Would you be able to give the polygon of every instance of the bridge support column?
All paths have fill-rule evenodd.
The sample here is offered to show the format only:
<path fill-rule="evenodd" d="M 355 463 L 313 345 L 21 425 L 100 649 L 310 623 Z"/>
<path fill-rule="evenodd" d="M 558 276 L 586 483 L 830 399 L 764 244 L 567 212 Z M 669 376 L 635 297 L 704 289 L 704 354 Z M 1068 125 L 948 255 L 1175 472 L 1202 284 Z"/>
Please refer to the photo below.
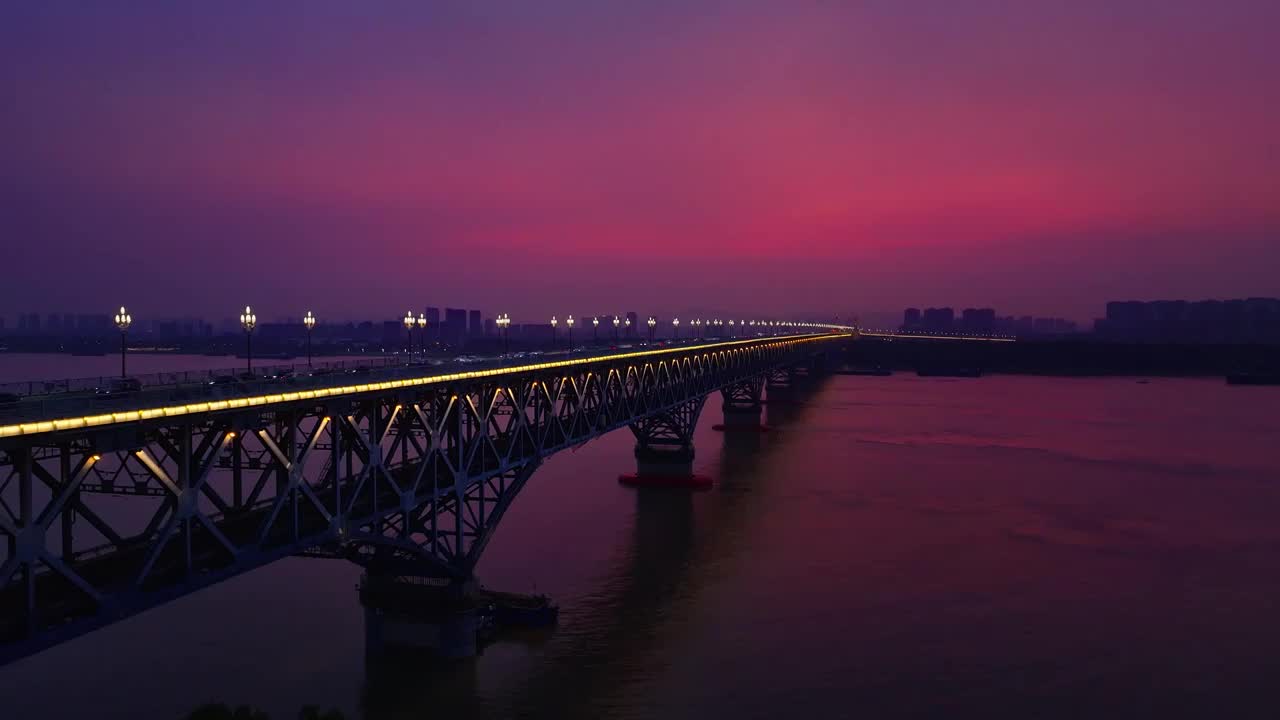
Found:
<path fill-rule="evenodd" d="M 474 582 L 461 583 L 429 577 L 410 577 L 365 573 L 358 588 L 364 612 L 367 655 L 374 656 L 398 652 L 416 653 L 447 659 L 457 659 L 475 656 L 479 647 L 481 621 L 477 603 L 472 595 Z"/>
<path fill-rule="evenodd" d="M 663 413 L 644 418 L 629 426 L 638 441 L 635 450 L 637 473 L 621 476 L 619 481 L 632 486 L 652 486 L 705 488 L 711 485 L 710 477 L 693 474 L 694 447 L 692 435 L 707 397 L 703 396 L 680 404 Z"/>
<path fill-rule="evenodd" d="M 791 402 L 796 383 L 795 378 L 790 368 L 779 368 L 769 372 L 766 378 L 767 400 L 768 404 Z"/>
<path fill-rule="evenodd" d="M 714 429 L 728 432 L 732 431 L 743 432 L 763 432 L 769 429 L 762 424 L 762 398 L 766 377 L 760 375 L 722 389 L 724 422 L 713 427 Z"/>

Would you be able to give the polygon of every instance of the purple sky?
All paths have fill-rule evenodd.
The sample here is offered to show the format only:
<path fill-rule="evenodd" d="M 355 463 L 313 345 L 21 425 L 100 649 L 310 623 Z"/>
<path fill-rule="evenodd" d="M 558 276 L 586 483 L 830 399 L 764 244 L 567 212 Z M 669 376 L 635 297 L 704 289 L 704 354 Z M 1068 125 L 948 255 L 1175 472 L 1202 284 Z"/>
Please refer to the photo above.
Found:
<path fill-rule="evenodd" d="M 0 229 L 7 277 L 0 285 L 0 313 L 107 310 L 123 301 L 138 315 L 228 315 L 248 301 L 267 319 L 314 310 L 324 318 L 389 317 L 426 305 L 476 306 L 532 322 L 557 311 L 894 313 L 905 305 L 988 305 L 1007 312 L 1093 317 L 1107 299 L 1280 295 L 1280 2 L 1246 1 L 734 1 L 342 2 L 103 3 L 49 1 L 0 8 Z"/>

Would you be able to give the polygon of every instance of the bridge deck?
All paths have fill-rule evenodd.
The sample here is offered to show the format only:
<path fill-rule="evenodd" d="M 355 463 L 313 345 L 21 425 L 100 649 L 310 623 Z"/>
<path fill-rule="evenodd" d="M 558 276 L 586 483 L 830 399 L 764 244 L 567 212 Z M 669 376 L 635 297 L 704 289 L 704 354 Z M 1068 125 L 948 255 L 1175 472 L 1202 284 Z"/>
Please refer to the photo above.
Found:
<path fill-rule="evenodd" d="M 330 398 L 376 391 L 415 387 L 586 365 L 598 362 L 637 358 L 655 358 L 702 349 L 723 349 L 774 339 L 771 335 L 742 339 L 719 339 L 662 344 L 639 350 L 625 348 L 553 353 L 536 362 L 494 359 L 473 364 L 465 370 L 441 373 L 436 366 L 412 365 L 375 369 L 362 369 L 342 375 L 320 374 L 275 381 L 267 379 L 224 386 L 199 383 L 144 390 L 131 394 L 111 397 L 73 393 L 70 397 L 52 396 L 35 397 L 0 407 L 0 439 L 231 409 L 249 408 L 302 400 Z M 779 336 L 775 339 L 796 339 L 827 336 L 821 334 Z"/>

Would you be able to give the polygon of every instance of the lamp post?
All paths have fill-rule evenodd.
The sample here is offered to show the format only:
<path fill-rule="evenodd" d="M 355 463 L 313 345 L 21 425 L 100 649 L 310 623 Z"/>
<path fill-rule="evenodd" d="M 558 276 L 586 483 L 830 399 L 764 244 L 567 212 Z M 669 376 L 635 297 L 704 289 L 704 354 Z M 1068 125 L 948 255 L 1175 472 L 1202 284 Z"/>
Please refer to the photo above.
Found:
<path fill-rule="evenodd" d="M 420 312 L 416 322 L 419 332 L 419 343 L 421 347 L 421 351 L 425 357 L 427 333 L 426 332 L 428 321 L 424 313 Z"/>
<path fill-rule="evenodd" d="M 303 319 L 304 327 L 306 331 L 306 346 L 308 367 L 312 366 L 312 333 L 317 321 L 315 316 L 311 311 L 307 311 Z"/>
<path fill-rule="evenodd" d="M 256 314 L 253 313 L 250 306 L 246 305 L 244 311 L 240 316 L 240 321 L 246 335 L 246 365 L 247 373 L 251 375 L 252 371 L 251 339 L 253 331 L 256 325 Z"/>
<path fill-rule="evenodd" d="M 649 341 L 651 344 L 654 340 L 654 329 L 657 323 L 656 319 L 651 316 L 647 319 L 647 323 L 649 330 Z"/>
<path fill-rule="evenodd" d="M 551 324 L 553 331 L 552 346 L 553 348 L 558 344 L 557 329 L 558 322 L 556 316 L 551 317 Z"/>
<path fill-rule="evenodd" d="M 678 339 L 679 337 L 678 332 L 680 323 L 678 317 L 672 319 L 673 331 L 673 339 Z"/>
<path fill-rule="evenodd" d="M 416 324 L 416 321 L 411 311 L 408 311 L 403 319 L 403 323 L 408 332 L 408 350 L 406 362 L 411 362 L 411 358 L 413 350 L 413 329 Z"/>
<path fill-rule="evenodd" d="M 571 313 L 566 319 L 566 323 L 568 330 L 568 347 L 571 352 L 573 349 L 573 342 L 572 333 L 575 322 L 574 318 Z"/>
<path fill-rule="evenodd" d="M 495 321 L 501 332 L 503 337 L 503 345 L 504 355 L 508 353 L 508 329 L 511 321 L 508 314 L 504 313 L 498 317 Z"/>
<path fill-rule="evenodd" d="M 599 321 L 598 316 L 593 316 L 592 322 L 593 330 L 593 345 L 598 344 L 598 331 Z"/>
<path fill-rule="evenodd" d="M 619 317 L 615 315 L 612 322 L 614 330 L 614 340 L 616 344 L 619 339 L 619 328 L 620 322 Z"/>
<path fill-rule="evenodd" d="M 629 333 L 631 325 L 631 321 L 630 317 L 627 317 L 624 322 L 624 325 L 626 329 L 625 333 L 627 337 L 630 337 Z"/>
<path fill-rule="evenodd" d="M 126 310 L 124 306 L 121 306 L 119 311 L 114 317 L 114 321 L 121 334 L 121 377 L 124 378 L 126 373 L 127 332 L 131 324 L 131 316 Z"/>
<path fill-rule="evenodd" d="M 728 322 L 730 337 L 736 337 L 735 322 L 731 318 Z"/>

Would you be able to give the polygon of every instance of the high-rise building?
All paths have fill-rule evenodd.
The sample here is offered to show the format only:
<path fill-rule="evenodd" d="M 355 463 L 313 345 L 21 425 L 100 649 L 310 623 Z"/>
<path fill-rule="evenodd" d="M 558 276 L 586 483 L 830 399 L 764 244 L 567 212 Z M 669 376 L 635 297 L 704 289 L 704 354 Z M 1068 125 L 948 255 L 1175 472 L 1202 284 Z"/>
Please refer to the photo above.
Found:
<path fill-rule="evenodd" d="M 987 308 L 978 309 L 968 308 L 962 311 L 961 320 L 961 328 L 964 332 L 986 334 L 991 333 L 995 326 L 995 309 Z"/>
<path fill-rule="evenodd" d="M 426 333 L 428 341 L 432 342 L 439 341 L 441 337 L 441 315 L 439 307 L 427 307 L 425 313 L 427 321 L 427 328 Z"/>
<path fill-rule="evenodd" d="M 922 323 L 925 329 L 937 332 L 949 332 L 953 329 L 954 323 L 954 310 L 948 306 L 943 308 L 928 308 L 924 310 L 922 317 Z"/>
<path fill-rule="evenodd" d="M 922 322 L 920 309 L 916 308 L 907 308 L 904 312 L 902 329 L 907 330 L 914 330 L 920 327 Z"/>
<path fill-rule="evenodd" d="M 467 311 L 463 309 L 449 308 L 445 307 L 444 321 L 441 325 L 441 333 L 440 337 L 443 342 L 454 344 L 458 344 L 466 333 L 467 323 Z"/>
<path fill-rule="evenodd" d="M 477 310 L 469 310 L 468 331 L 468 335 L 472 337 L 479 337 L 484 335 L 484 330 L 481 311 Z"/>

